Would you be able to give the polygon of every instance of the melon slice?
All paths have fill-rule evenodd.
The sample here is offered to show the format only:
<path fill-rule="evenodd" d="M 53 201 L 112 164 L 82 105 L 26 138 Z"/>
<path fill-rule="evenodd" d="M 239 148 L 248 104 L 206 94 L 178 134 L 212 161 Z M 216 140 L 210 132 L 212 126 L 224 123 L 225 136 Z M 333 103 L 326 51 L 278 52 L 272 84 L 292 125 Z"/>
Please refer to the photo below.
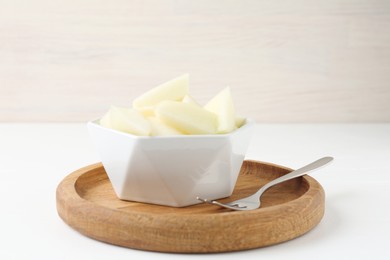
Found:
<path fill-rule="evenodd" d="M 218 122 L 217 133 L 222 133 L 220 134 L 228 133 L 236 129 L 235 114 L 234 106 L 231 92 L 229 86 L 221 91 L 207 103 L 204 107 L 207 110 L 216 114 L 218 118 L 217 120 Z"/>
<path fill-rule="evenodd" d="M 192 96 L 188 95 L 184 96 L 184 97 L 182 101 L 183 103 L 187 103 L 197 106 L 201 107 L 201 106 Z"/>
<path fill-rule="evenodd" d="M 139 112 L 145 117 L 150 117 L 155 116 L 155 112 L 154 111 L 155 107 L 153 106 L 144 106 L 146 107 L 142 107 L 135 109 Z"/>
<path fill-rule="evenodd" d="M 246 118 L 242 117 L 238 117 L 238 115 L 235 119 L 235 124 L 237 128 L 239 128 L 245 124 L 246 120 Z"/>
<path fill-rule="evenodd" d="M 217 116 L 213 113 L 208 111 L 201 107 L 186 103 L 173 101 L 162 101 L 156 108 L 156 114 L 159 119 L 165 123 L 169 125 L 186 134 L 215 134 L 217 129 Z"/>
<path fill-rule="evenodd" d="M 179 101 L 183 99 L 184 96 L 188 94 L 189 82 L 189 78 L 188 73 L 160 85 L 146 92 L 137 98 L 133 102 L 133 107 L 136 109 L 140 109 L 144 107 L 153 107 L 162 101 L 167 100 Z"/>
<path fill-rule="evenodd" d="M 99 120 L 99 124 L 103 126 L 108 128 L 112 128 L 111 124 L 110 111 L 110 110 L 106 112 L 103 117 Z"/>
<path fill-rule="evenodd" d="M 110 106 L 109 115 L 110 128 L 120 131 L 136 135 L 145 136 L 150 135 L 151 130 L 150 123 L 137 111 L 133 109 L 114 106 Z M 104 119 L 103 123 L 104 122 L 108 121 L 108 119 Z"/>
<path fill-rule="evenodd" d="M 167 136 L 178 135 L 182 135 L 182 133 L 176 129 L 167 125 L 157 118 L 155 117 L 148 117 L 147 119 L 149 120 L 151 127 L 151 136 Z"/>

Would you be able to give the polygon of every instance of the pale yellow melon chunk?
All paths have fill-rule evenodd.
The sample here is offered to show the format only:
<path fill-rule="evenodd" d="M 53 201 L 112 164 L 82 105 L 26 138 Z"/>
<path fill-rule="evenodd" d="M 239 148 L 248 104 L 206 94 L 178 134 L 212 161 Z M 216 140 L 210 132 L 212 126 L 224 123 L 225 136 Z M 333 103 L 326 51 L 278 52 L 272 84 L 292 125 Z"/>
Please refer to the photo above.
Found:
<path fill-rule="evenodd" d="M 137 109 L 144 107 L 152 107 L 156 105 L 160 102 L 166 100 L 170 100 L 177 101 L 182 100 L 184 96 L 188 94 L 189 79 L 188 74 L 185 74 L 160 85 L 146 92 L 137 98 L 133 102 L 133 107 Z"/>
<path fill-rule="evenodd" d="M 169 101 L 164 101 L 159 104 L 156 108 L 156 114 L 159 119 L 168 125 L 169 125 L 186 134 L 215 134 L 217 129 L 217 116 L 213 113 L 206 110 L 201 107 L 196 106 L 191 104 L 181 102 Z"/>
<path fill-rule="evenodd" d="M 200 105 L 192 96 L 188 95 L 184 96 L 184 97 L 182 101 L 184 103 L 188 103 L 193 105 L 201 107 L 200 106 Z"/>
<path fill-rule="evenodd" d="M 167 125 L 157 118 L 155 117 L 148 117 L 147 119 L 149 120 L 151 127 L 151 136 L 165 136 L 178 135 L 182 135 L 182 133 L 176 129 Z"/>
<path fill-rule="evenodd" d="M 111 122 L 110 111 L 108 111 L 99 121 L 100 125 L 105 126 L 103 127 L 111 128 L 112 126 L 111 127 Z"/>
<path fill-rule="evenodd" d="M 239 128 L 243 125 L 245 124 L 246 120 L 246 118 L 242 117 L 236 117 L 235 120 L 236 127 Z"/>
<path fill-rule="evenodd" d="M 137 111 L 141 113 L 144 117 L 148 117 L 155 116 L 155 112 L 154 111 L 155 107 L 153 106 L 147 106 L 145 107 L 135 108 Z"/>
<path fill-rule="evenodd" d="M 204 107 L 207 110 L 215 113 L 218 117 L 218 128 L 217 133 L 228 133 L 236 129 L 235 117 L 235 113 L 233 101 L 231 92 L 229 86 L 221 91 L 207 103 Z"/>
<path fill-rule="evenodd" d="M 150 135 L 151 129 L 149 121 L 144 118 L 142 114 L 135 110 L 134 109 L 111 106 L 110 111 L 109 110 L 111 128 L 117 130 L 135 135 L 146 136 Z"/>

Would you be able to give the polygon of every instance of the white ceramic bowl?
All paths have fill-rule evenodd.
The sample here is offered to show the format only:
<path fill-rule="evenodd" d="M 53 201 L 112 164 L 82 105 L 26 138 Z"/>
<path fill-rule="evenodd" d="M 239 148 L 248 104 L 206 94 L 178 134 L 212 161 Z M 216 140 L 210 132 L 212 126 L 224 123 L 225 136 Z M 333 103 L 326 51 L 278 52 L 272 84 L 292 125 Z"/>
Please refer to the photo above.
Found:
<path fill-rule="evenodd" d="M 109 178 L 117 195 L 121 199 L 177 207 L 181 207 L 199 203 L 197 196 L 210 199 L 217 199 L 230 196 L 233 191 L 252 133 L 255 122 L 248 119 L 243 126 L 231 133 L 219 135 L 191 135 L 150 137 L 136 136 L 100 126 L 97 119 L 88 123 L 89 132 L 97 148 L 98 153 Z"/>

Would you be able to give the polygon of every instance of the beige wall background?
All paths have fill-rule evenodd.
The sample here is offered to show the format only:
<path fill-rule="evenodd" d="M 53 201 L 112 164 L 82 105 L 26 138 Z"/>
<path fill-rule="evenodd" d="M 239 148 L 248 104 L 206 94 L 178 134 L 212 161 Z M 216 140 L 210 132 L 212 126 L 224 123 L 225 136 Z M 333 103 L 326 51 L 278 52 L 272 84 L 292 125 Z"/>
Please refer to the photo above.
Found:
<path fill-rule="evenodd" d="M 83 122 L 100 116 L 112 104 L 130 106 L 132 100 L 141 93 L 163 82 L 187 72 L 191 75 L 191 94 L 201 102 L 205 102 L 225 86 L 232 88 L 238 113 L 256 119 L 259 123 L 274 122 L 390 122 L 390 0 L 299 0 L 263 1 L 247 0 L 145 1 L 123 0 L 112 1 L 102 0 L 0 0 L 0 122 L 35 122 L 50 121 Z"/>

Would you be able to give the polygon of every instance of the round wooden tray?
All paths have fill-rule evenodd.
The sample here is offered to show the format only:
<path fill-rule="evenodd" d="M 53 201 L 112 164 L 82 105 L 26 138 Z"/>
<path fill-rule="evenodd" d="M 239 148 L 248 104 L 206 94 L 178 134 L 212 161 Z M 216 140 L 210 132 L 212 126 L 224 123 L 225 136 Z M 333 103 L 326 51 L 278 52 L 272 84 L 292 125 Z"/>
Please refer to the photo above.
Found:
<path fill-rule="evenodd" d="M 262 247 L 293 239 L 309 231 L 319 223 L 324 213 L 324 192 L 320 184 L 310 176 L 301 177 L 276 185 L 265 192 L 262 198 L 262 207 L 252 211 L 232 211 L 207 204 L 200 204 L 181 208 L 177 208 L 126 201 L 117 198 L 102 165 L 98 163 L 78 170 L 66 177 L 59 185 L 57 189 L 57 211 L 61 218 L 74 229 L 85 235 L 94 239 L 113 244 L 130 248 L 164 252 L 176 252 L 199 253 L 235 251 Z M 250 195 L 267 182 L 291 171 L 291 169 L 272 164 L 254 161 L 245 161 L 241 169 L 237 184 L 232 196 L 221 201 L 226 202 L 238 199 Z"/>

